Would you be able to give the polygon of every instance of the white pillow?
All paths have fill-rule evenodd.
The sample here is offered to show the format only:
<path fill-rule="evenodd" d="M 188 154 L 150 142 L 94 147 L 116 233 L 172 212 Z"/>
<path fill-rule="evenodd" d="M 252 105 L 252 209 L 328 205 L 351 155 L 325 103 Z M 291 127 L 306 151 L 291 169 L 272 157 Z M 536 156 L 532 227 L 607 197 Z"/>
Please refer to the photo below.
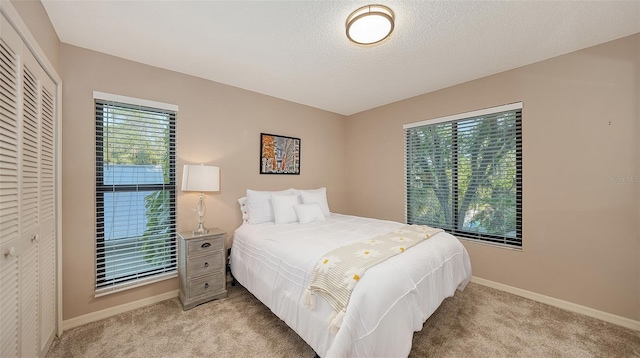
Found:
<path fill-rule="evenodd" d="M 297 222 L 298 218 L 294 207 L 299 204 L 297 195 L 278 195 L 274 194 L 272 197 L 272 203 L 275 221 L 276 225 L 281 224 L 285 224 Z"/>
<path fill-rule="evenodd" d="M 312 223 L 318 221 L 325 221 L 326 219 L 323 213 L 319 204 L 317 203 L 313 203 L 309 204 L 299 204 L 294 206 L 294 209 L 297 215 L 298 219 L 301 224 Z"/>
<path fill-rule="evenodd" d="M 237 200 L 240 205 L 240 207 L 243 223 L 248 223 L 249 221 L 249 217 L 247 203 L 247 197 L 243 197 Z"/>
<path fill-rule="evenodd" d="M 312 190 L 299 190 L 303 205 L 304 204 L 318 203 L 321 209 L 324 216 L 329 218 L 330 212 L 326 195 L 326 189 L 327 188 L 323 187 L 318 189 Z"/>
<path fill-rule="evenodd" d="M 258 191 L 247 189 L 247 205 L 250 224 L 258 224 L 266 222 L 274 222 L 274 216 L 271 201 L 271 196 L 274 194 L 291 194 L 293 190 L 289 189 L 281 191 Z"/>

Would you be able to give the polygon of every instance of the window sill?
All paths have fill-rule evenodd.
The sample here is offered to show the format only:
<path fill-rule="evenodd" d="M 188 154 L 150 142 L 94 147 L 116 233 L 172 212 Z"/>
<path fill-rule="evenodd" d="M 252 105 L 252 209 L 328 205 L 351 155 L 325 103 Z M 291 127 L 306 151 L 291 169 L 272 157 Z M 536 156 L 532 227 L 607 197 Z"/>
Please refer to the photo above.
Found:
<path fill-rule="evenodd" d="M 102 297 L 108 295 L 151 284 L 159 282 L 178 277 L 177 271 L 173 271 L 160 275 L 147 278 L 137 281 L 133 282 L 129 282 L 111 286 L 98 289 L 95 290 L 94 298 Z"/>
<path fill-rule="evenodd" d="M 460 236 L 455 237 L 459 239 L 458 240 L 467 242 L 480 245 L 493 247 L 497 248 L 510 250 L 514 251 L 521 252 L 523 251 L 523 247 L 519 247 L 505 244 L 497 243 L 469 238 Z"/>

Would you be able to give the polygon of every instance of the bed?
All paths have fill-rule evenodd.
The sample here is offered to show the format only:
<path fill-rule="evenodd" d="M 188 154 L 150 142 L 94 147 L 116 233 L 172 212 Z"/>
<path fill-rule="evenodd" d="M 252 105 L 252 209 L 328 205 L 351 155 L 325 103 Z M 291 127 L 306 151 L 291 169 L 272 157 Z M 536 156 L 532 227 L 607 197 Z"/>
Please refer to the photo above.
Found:
<path fill-rule="evenodd" d="M 463 290 L 471 277 L 470 261 L 464 246 L 452 235 L 442 232 L 367 270 L 353 290 L 346 311 L 343 322 L 336 335 L 327 330 L 327 321 L 333 310 L 322 297 L 318 297 L 315 309 L 311 310 L 304 305 L 303 294 L 309 284 L 315 264 L 329 251 L 351 242 L 367 240 L 400 228 L 405 224 L 395 222 L 330 213 L 325 219 L 307 223 L 293 222 L 285 223 L 272 221 L 252 223 L 247 220 L 235 231 L 231 253 L 231 271 L 235 279 L 289 326 L 322 357 L 401 357 L 409 355 L 414 332 L 422 329 L 423 324 L 445 298 L 453 296 L 456 290 Z"/>

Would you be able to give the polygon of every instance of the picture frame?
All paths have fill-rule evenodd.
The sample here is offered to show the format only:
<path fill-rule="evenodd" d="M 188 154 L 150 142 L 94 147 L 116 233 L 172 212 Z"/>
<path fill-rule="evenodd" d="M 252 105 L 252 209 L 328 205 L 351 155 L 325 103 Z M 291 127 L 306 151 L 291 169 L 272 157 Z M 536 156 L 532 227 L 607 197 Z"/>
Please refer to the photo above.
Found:
<path fill-rule="evenodd" d="M 296 175 L 300 175 L 300 148 L 301 142 L 300 138 L 264 133 L 260 133 L 260 174 L 275 174 Z"/>

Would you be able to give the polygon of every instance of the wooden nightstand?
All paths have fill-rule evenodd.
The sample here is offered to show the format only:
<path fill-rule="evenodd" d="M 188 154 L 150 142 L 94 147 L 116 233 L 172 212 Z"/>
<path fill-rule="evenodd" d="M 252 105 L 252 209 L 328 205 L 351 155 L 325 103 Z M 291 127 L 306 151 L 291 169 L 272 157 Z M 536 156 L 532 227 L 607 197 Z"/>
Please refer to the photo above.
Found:
<path fill-rule="evenodd" d="M 227 296 L 226 283 L 226 251 L 225 247 L 226 233 L 219 229 L 215 228 L 209 230 L 209 234 L 199 235 L 194 235 L 190 232 L 179 233 L 180 240 L 179 251 L 179 260 L 180 300 L 183 306 L 183 310 L 188 310 L 202 303 Z"/>

